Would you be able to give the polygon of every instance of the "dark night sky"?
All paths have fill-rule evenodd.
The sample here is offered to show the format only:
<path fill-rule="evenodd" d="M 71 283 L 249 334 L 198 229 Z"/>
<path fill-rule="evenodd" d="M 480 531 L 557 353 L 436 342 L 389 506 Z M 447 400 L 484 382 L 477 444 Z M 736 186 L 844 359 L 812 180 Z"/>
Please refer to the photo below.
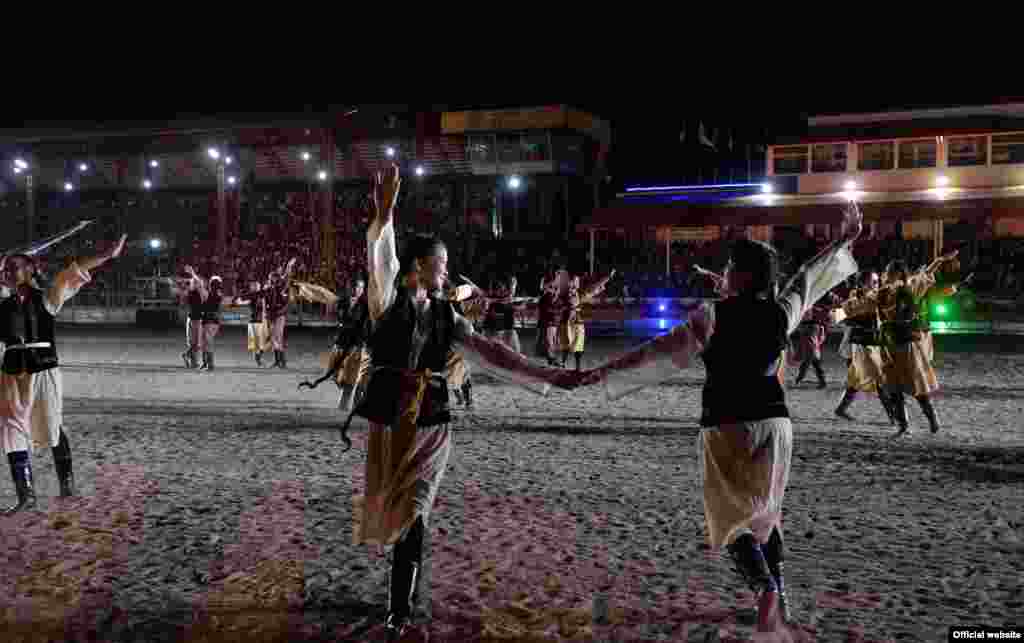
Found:
<path fill-rule="evenodd" d="M 808 114 L 843 113 L 1024 101 L 1024 97 L 1001 96 L 995 92 L 954 92 L 898 95 L 888 92 L 881 98 L 867 98 L 855 91 L 830 95 L 819 91 L 802 98 L 780 91 L 769 100 L 759 102 L 757 97 L 709 95 L 699 101 L 684 95 L 667 98 L 643 92 L 629 92 L 630 102 L 612 99 L 606 94 L 584 99 L 522 94 L 511 100 L 489 103 L 472 103 L 415 105 L 420 109 L 434 111 L 446 109 L 486 109 L 563 103 L 587 110 L 611 122 L 614 141 L 609 161 L 610 170 L 617 184 L 678 179 L 698 152 L 681 146 L 677 137 L 685 120 L 692 124 L 701 121 L 712 127 L 733 129 L 736 143 L 761 142 L 775 135 L 800 134 L 805 128 Z M 169 121 L 174 119 L 247 113 L 246 105 L 193 105 L 185 112 L 177 112 L 155 98 L 148 103 L 121 103 L 114 107 L 106 106 L 75 111 L 75 119 L 78 123 L 104 121 Z M 339 110 L 346 105 L 324 102 L 306 105 L 284 101 L 274 104 L 264 99 L 257 103 L 260 113 L 318 114 L 331 109 Z M 0 127 L 15 128 L 26 126 L 52 127 L 61 123 L 60 118 L 67 116 L 33 109 L 31 122 L 17 120 L 14 114 L 5 114 Z"/>

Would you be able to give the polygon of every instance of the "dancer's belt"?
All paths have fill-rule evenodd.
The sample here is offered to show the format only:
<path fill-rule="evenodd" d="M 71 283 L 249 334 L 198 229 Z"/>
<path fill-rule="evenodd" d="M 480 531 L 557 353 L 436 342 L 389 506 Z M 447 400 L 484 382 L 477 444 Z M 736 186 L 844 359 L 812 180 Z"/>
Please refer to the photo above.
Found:
<path fill-rule="evenodd" d="M 7 345 L 5 348 L 8 350 L 17 349 L 29 349 L 48 348 L 52 347 L 52 342 L 36 342 L 34 343 L 27 343 Z"/>

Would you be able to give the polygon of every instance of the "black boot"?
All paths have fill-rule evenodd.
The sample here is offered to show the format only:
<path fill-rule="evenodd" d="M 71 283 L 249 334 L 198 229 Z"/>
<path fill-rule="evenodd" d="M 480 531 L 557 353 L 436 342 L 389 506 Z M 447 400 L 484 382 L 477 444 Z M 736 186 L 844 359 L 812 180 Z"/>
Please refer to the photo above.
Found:
<path fill-rule="evenodd" d="M 839 405 L 835 410 L 835 415 L 841 418 L 851 421 L 855 421 L 855 418 L 849 415 L 847 411 L 856 398 L 857 391 L 851 388 L 847 388 Z"/>
<path fill-rule="evenodd" d="M 391 572 L 389 579 L 387 616 L 385 622 L 385 628 L 389 641 L 398 641 L 411 627 L 418 597 L 418 578 L 421 565 L 424 528 L 422 518 L 418 518 L 404 538 L 394 547 Z"/>
<path fill-rule="evenodd" d="M 562 357 L 561 366 L 563 368 L 565 368 L 567 363 L 569 353 L 570 352 L 566 351 L 562 353 Z"/>
<path fill-rule="evenodd" d="M 881 404 L 886 414 L 890 421 L 891 425 L 895 426 L 897 423 L 897 419 L 894 410 L 892 401 L 886 392 L 884 386 L 879 385 L 877 388 L 877 394 Z"/>
<path fill-rule="evenodd" d="M 61 428 L 58 446 L 51 448 L 60 489 L 60 497 L 70 497 L 76 495 L 76 491 L 73 473 L 71 452 L 69 442 L 64 431 Z"/>
<path fill-rule="evenodd" d="M 285 351 L 281 350 L 280 353 L 279 364 L 279 368 L 283 369 L 287 369 L 287 362 L 286 358 Z"/>
<path fill-rule="evenodd" d="M 282 356 L 282 352 L 278 350 L 274 350 L 274 363 L 271 368 L 279 368 L 281 363 Z"/>
<path fill-rule="evenodd" d="M 207 353 L 207 370 L 212 372 L 214 369 L 214 353 L 211 351 Z"/>
<path fill-rule="evenodd" d="M 800 366 L 797 377 L 794 382 L 794 385 L 799 385 L 804 379 L 807 373 L 810 366 L 810 360 L 805 360 Z"/>
<path fill-rule="evenodd" d="M 473 408 L 472 390 L 472 385 L 468 375 L 467 376 L 466 380 L 462 387 L 462 391 L 465 401 L 465 406 L 468 410 Z"/>
<path fill-rule="evenodd" d="M 36 507 L 36 497 L 34 492 L 30 459 L 27 451 L 8 452 L 8 460 L 18 499 L 17 503 L 0 511 L 0 515 L 8 516 L 23 510 L 29 510 Z"/>
<path fill-rule="evenodd" d="M 578 372 L 581 371 L 581 362 L 583 353 L 581 352 L 574 353 L 576 371 Z"/>
<path fill-rule="evenodd" d="M 890 399 L 895 417 L 899 428 L 894 437 L 899 437 L 909 432 L 909 423 L 905 401 L 905 397 L 902 391 L 897 391 L 893 390 L 891 394 Z"/>
<path fill-rule="evenodd" d="M 790 622 L 790 613 L 788 607 L 788 603 L 785 591 L 783 574 L 784 570 L 784 553 L 783 540 L 778 527 L 774 527 L 768 542 L 762 548 L 770 572 L 774 578 L 778 591 L 780 612 L 784 622 Z"/>
<path fill-rule="evenodd" d="M 924 414 L 929 422 L 931 432 L 936 434 L 939 430 L 939 425 L 936 413 L 930 399 L 927 395 L 916 396 L 916 398 Z"/>
<path fill-rule="evenodd" d="M 193 369 L 198 367 L 196 356 L 196 351 L 190 347 L 189 349 L 182 353 L 181 356 L 184 362 L 186 368 Z"/>
<path fill-rule="evenodd" d="M 197 370 L 204 371 L 209 369 L 209 359 L 210 353 L 206 351 L 202 351 L 202 362 L 201 366 Z"/>
<path fill-rule="evenodd" d="M 254 353 L 254 357 L 257 367 L 261 367 L 263 366 L 262 361 L 262 351 L 257 351 L 259 352 Z"/>
<path fill-rule="evenodd" d="M 757 595 L 776 588 L 776 583 L 768 566 L 766 558 L 756 555 L 761 549 L 752 534 L 747 533 L 740 536 L 731 544 L 727 545 L 727 550 L 734 564 L 734 569 Z"/>
<path fill-rule="evenodd" d="M 452 388 L 451 393 L 455 396 L 456 402 L 460 406 L 464 404 L 464 399 L 461 390 L 458 388 Z"/>
<path fill-rule="evenodd" d="M 827 383 L 820 359 L 814 359 L 812 362 L 816 375 L 819 381 L 818 389 L 823 389 L 827 387 Z"/>

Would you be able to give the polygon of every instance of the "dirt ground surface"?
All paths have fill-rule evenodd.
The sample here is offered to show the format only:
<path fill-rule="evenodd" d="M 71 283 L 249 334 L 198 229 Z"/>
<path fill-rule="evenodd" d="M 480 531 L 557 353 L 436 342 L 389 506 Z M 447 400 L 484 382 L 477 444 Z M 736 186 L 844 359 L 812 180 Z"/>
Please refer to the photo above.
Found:
<path fill-rule="evenodd" d="M 186 371 L 181 364 L 182 332 L 66 326 L 59 330 L 67 424 L 80 497 L 59 500 L 50 452 L 34 455 L 38 509 L 0 520 L 0 621 L 3 641 L 378 641 L 384 612 L 387 557 L 373 548 L 351 545 L 352 499 L 362 488 L 366 424 L 354 422 L 354 450 L 342 455 L 335 387 L 329 383 L 312 392 L 295 385 L 317 373 L 330 330 L 290 330 L 289 370 L 257 369 L 245 352 L 244 328 L 229 328 L 219 337 L 215 372 Z M 697 446 L 702 367 L 696 366 L 665 383 L 611 404 L 597 388 L 544 397 L 477 377 L 474 411 L 457 413 L 454 449 L 430 526 L 428 572 L 430 620 L 418 633 L 433 640 L 745 641 L 751 639 L 753 598 L 723 560 L 704 546 Z M 844 387 L 845 366 L 832 348 L 826 356 L 827 390 L 807 384 L 789 389 L 796 450 L 785 505 L 787 585 L 799 630 L 811 641 L 944 641 L 951 624 L 1024 625 L 1024 350 L 1024 337 L 939 336 L 935 339 L 942 432 L 932 436 L 917 405 L 910 408 L 914 433 L 897 441 L 876 399 L 860 399 L 851 409 L 859 422 L 845 422 L 832 415 Z M 592 338 L 585 361 L 593 366 L 637 339 Z M 0 502 L 14 500 L 13 487 L 4 473 Z"/>

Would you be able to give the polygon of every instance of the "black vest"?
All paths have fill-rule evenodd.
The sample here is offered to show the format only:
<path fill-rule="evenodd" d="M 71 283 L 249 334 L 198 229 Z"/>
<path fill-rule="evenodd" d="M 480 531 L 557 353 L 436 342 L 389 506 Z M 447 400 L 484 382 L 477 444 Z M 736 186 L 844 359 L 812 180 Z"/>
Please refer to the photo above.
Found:
<path fill-rule="evenodd" d="M 250 301 L 249 305 L 250 311 L 250 323 L 258 323 L 262 322 L 262 295 L 259 290 L 249 293 Z"/>
<path fill-rule="evenodd" d="M 789 417 L 784 390 L 777 376 L 787 341 L 787 319 L 784 309 L 774 300 L 742 296 L 725 299 L 715 305 L 715 324 L 714 331 L 702 356 L 708 374 L 703 391 L 702 426 L 719 426 L 724 424 L 762 420 L 772 418 Z"/>
<path fill-rule="evenodd" d="M 928 327 L 920 315 L 919 303 L 909 288 L 902 286 L 890 294 L 891 299 L 886 302 L 890 311 L 890 317 L 883 324 L 884 333 L 888 342 L 895 345 L 903 345 L 911 343 L 920 336 L 921 332 L 927 332 Z"/>
<path fill-rule="evenodd" d="M 445 370 L 449 353 L 454 343 L 454 310 L 450 302 L 440 298 L 431 298 L 431 329 L 416 365 L 409 364 L 416 321 L 416 310 L 408 290 L 399 287 L 395 301 L 383 319 L 379 321 L 370 341 L 371 363 L 376 367 L 384 366 L 402 369 L 413 368 L 417 370 L 428 369 L 439 374 Z"/>
<path fill-rule="evenodd" d="M 207 300 L 203 305 L 203 318 L 204 323 L 219 323 L 221 320 L 220 316 L 221 298 L 219 290 L 215 295 L 212 291 Z"/>
<path fill-rule="evenodd" d="M 867 346 L 879 345 L 880 341 L 879 332 L 879 327 L 876 313 L 872 312 L 867 314 L 847 318 L 844 323 L 851 328 L 849 342 L 856 345 Z"/>
<path fill-rule="evenodd" d="M 8 346 L 3 358 L 3 371 L 11 375 L 23 372 L 36 373 L 59 366 L 54 336 L 55 330 L 55 319 L 45 308 L 43 291 L 33 288 L 24 303 L 20 302 L 16 293 L 0 303 L 0 340 Z M 48 348 L 11 349 L 12 344 L 48 342 L 52 345 Z"/>
<path fill-rule="evenodd" d="M 515 326 L 514 308 L 510 304 L 500 303 L 496 303 L 491 305 L 486 318 L 485 324 L 485 328 L 491 331 L 504 331 L 513 330 Z"/>
<path fill-rule="evenodd" d="M 187 301 L 189 308 L 189 318 L 193 321 L 201 321 L 203 317 L 204 305 L 201 295 L 198 290 L 190 290 L 187 296 Z"/>

